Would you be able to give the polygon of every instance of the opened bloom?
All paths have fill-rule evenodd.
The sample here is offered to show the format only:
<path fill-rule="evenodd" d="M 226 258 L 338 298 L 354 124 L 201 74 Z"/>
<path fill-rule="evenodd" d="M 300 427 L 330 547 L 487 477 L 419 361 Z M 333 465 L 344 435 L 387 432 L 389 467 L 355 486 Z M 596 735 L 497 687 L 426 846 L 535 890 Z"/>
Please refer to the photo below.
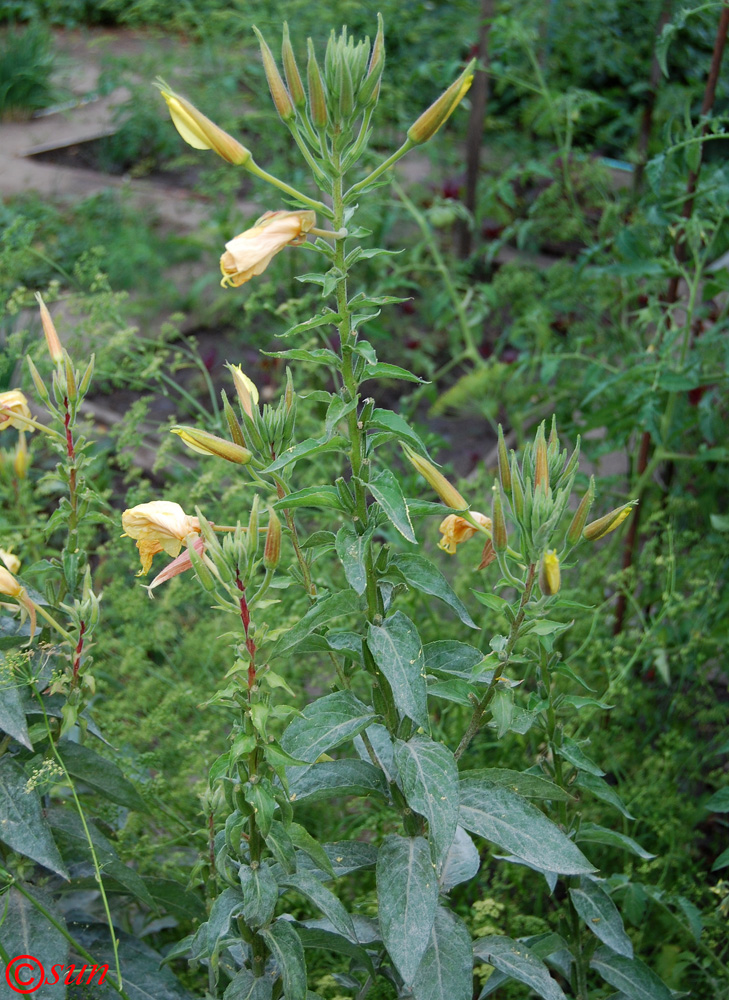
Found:
<path fill-rule="evenodd" d="M 29 597 L 25 589 L 10 571 L 4 565 L 0 565 L 0 595 L 13 598 L 18 601 L 22 609 L 22 621 L 27 614 L 30 619 L 30 638 L 32 641 L 36 628 L 36 610 L 35 606 Z"/>
<path fill-rule="evenodd" d="M 10 426 L 20 429 L 26 429 L 28 426 L 22 418 L 31 418 L 31 414 L 26 396 L 19 390 L 10 390 L 0 394 L 0 431 Z"/>
<path fill-rule="evenodd" d="M 140 575 L 146 574 L 150 568 L 154 555 L 163 551 L 171 557 L 177 557 L 189 534 L 200 533 L 199 519 L 187 515 L 178 503 L 164 501 L 154 501 L 125 510 L 122 516 L 122 524 L 126 536 L 136 540 L 142 565 Z"/>
<path fill-rule="evenodd" d="M 439 530 L 443 537 L 439 543 L 439 548 L 451 555 L 455 554 L 457 546 L 473 537 L 478 529 L 463 517 L 451 513 L 441 522 Z M 470 516 L 485 528 L 491 529 L 492 523 L 490 518 L 476 511 L 471 511 Z"/>
<path fill-rule="evenodd" d="M 305 241 L 306 235 L 317 223 L 314 211 L 269 211 L 258 219 L 254 227 L 237 236 L 226 244 L 226 251 L 221 257 L 220 264 L 223 277 L 220 285 L 237 287 L 264 271 L 274 256 L 288 245 L 299 245 Z"/>

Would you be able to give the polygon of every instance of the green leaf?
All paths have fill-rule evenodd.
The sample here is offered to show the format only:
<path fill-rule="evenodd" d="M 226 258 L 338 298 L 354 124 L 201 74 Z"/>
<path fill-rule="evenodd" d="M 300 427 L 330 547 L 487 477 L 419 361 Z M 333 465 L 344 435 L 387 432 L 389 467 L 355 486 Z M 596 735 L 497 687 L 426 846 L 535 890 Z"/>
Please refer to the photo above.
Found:
<path fill-rule="evenodd" d="M 288 773 L 289 791 L 292 802 L 305 799 L 316 801 L 326 798 L 351 795 L 367 797 L 373 795 L 389 798 L 387 784 L 381 770 L 370 763 L 350 758 L 317 763 L 308 768 L 291 769 Z"/>
<path fill-rule="evenodd" d="M 500 683 L 494 691 L 490 707 L 493 724 L 496 729 L 499 740 L 510 730 L 515 708 L 513 691 L 509 688 L 504 688 Z"/>
<path fill-rule="evenodd" d="M 327 309 L 321 314 L 317 315 L 312 318 L 287 329 L 284 333 L 279 335 L 283 339 L 324 326 L 335 325 L 339 322 L 341 318 L 339 314 Z M 315 283 L 323 284 L 327 279 L 327 275 L 308 274 L 296 277 L 300 281 L 311 281 Z M 332 352 L 336 364 L 341 362 L 337 355 Z"/>
<path fill-rule="evenodd" d="M 585 771 L 597 777 L 603 776 L 605 772 L 589 758 L 584 754 L 577 743 L 568 737 L 565 737 L 563 744 L 556 748 L 557 753 L 570 763 L 580 771 Z"/>
<path fill-rule="evenodd" d="M 295 360 L 317 364 L 327 365 L 337 370 L 341 370 L 341 360 L 332 350 L 322 348 L 313 350 L 299 349 L 294 349 L 276 352 L 261 351 L 262 355 L 289 360 Z"/>
<path fill-rule="evenodd" d="M 246 923 L 252 928 L 256 930 L 268 924 L 273 916 L 278 897 L 278 884 L 269 867 L 264 864 L 259 864 L 256 868 L 246 865 L 240 865 L 239 875 L 243 896 L 243 905 L 242 914 Z"/>
<path fill-rule="evenodd" d="M 343 510 L 336 487 L 330 486 L 319 486 L 317 487 L 308 487 L 289 494 L 277 500 L 273 505 L 274 509 L 286 509 L 309 508 Z"/>
<path fill-rule="evenodd" d="M 269 832 L 264 838 L 274 857 L 287 873 L 293 873 L 296 869 L 296 855 L 293 843 L 284 825 L 278 821 L 274 821 Z"/>
<path fill-rule="evenodd" d="M 429 942 L 437 908 L 438 886 L 428 843 L 423 837 L 407 838 L 392 834 L 385 838 L 380 849 L 377 864 L 377 890 L 380 925 L 384 943 L 393 962 L 406 984 L 411 984 Z"/>
<path fill-rule="evenodd" d="M 297 759 L 313 763 L 325 752 L 353 738 L 370 724 L 376 717 L 374 710 L 362 702 L 349 691 L 338 691 L 310 703 L 304 710 L 301 716 L 292 720 L 281 739 L 283 749 Z"/>
<path fill-rule="evenodd" d="M 452 588 L 445 577 L 431 561 L 423 556 L 413 553 L 400 553 L 393 558 L 392 562 L 401 572 L 409 585 L 424 593 L 437 597 L 452 608 L 463 623 L 472 628 L 478 630 L 466 607 Z"/>
<path fill-rule="evenodd" d="M 508 601 L 494 594 L 472 590 L 472 594 L 481 604 L 498 613 L 507 614 L 510 610 L 510 605 Z"/>
<path fill-rule="evenodd" d="M 711 870 L 716 871 L 722 868 L 729 866 L 729 848 L 721 853 L 714 863 Z"/>
<path fill-rule="evenodd" d="M 706 803 L 705 807 L 708 811 L 716 813 L 724 813 L 729 812 L 729 785 L 715 792 Z"/>
<path fill-rule="evenodd" d="M 595 843 L 618 848 L 629 852 L 645 860 L 651 859 L 657 856 L 646 851 L 633 839 L 616 831 L 589 822 L 581 824 L 576 838 L 579 843 Z"/>
<path fill-rule="evenodd" d="M 379 378 L 396 379 L 425 384 L 427 384 L 427 380 L 424 380 L 403 368 L 392 364 L 379 362 L 374 364 L 370 364 L 366 366 L 361 378 L 363 382 L 370 379 Z"/>
<path fill-rule="evenodd" d="M 630 959 L 615 953 L 607 947 L 600 947 L 593 956 L 589 966 L 598 972 L 606 982 L 618 989 L 630 1000 L 671 1000 L 673 994 L 657 975 L 641 961 L 635 958 Z"/>
<path fill-rule="evenodd" d="M 383 469 L 370 481 L 365 484 L 367 488 L 383 510 L 391 522 L 407 541 L 415 543 L 416 539 L 408 510 L 407 504 L 398 481 L 394 474 L 388 469 Z"/>
<path fill-rule="evenodd" d="M 378 852 L 375 846 L 368 843 L 353 840 L 328 843 L 323 845 L 332 867 L 337 878 L 358 870 L 374 868 L 376 864 Z M 358 934 L 359 941 L 363 940 L 362 936 Z"/>
<path fill-rule="evenodd" d="M 427 819 L 429 828 L 429 840 L 433 848 L 434 860 L 439 868 L 453 840 L 457 823 L 459 800 L 457 766 L 452 753 L 447 747 L 424 736 L 416 736 L 406 743 L 398 742 L 395 752 L 395 760 L 399 774 L 398 782 L 410 808 Z"/>
<path fill-rule="evenodd" d="M 360 603 L 356 595 L 348 591 L 344 591 L 325 598 L 319 601 L 290 629 L 277 638 L 268 651 L 269 660 L 293 648 L 299 642 L 316 629 L 336 618 L 346 615 L 360 613 Z"/>
<path fill-rule="evenodd" d="M 473 958 L 470 934 L 462 920 L 452 912 L 442 907 L 437 908 L 428 946 L 417 970 L 412 986 L 413 1000 L 471 1000 L 473 993 Z"/>
<path fill-rule="evenodd" d="M 7 685 L 0 688 L 0 731 L 6 733 L 29 750 L 33 749 L 28 732 L 25 712 L 20 690 L 11 680 Z M 0 664 L 4 660 L 0 654 Z"/>
<path fill-rule="evenodd" d="M 360 535 L 350 523 L 345 523 L 340 529 L 336 537 L 335 549 L 342 565 L 348 582 L 355 592 L 360 595 L 364 594 L 367 584 L 366 556 L 372 539 L 372 530 L 368 529 L 365 533 Z"/>
<path fill-rule="evenodd" d="M 504 768 L 486 768 L 466 772 L 471 777 L 478 778 L 493 785 L 503 787 L 527 799 L 537 799 L 570 802 L 574 801 L 573 797 L 553 782 L 541 776 Z"/>
<path fill-rule="evenodd" d="M 425 644 L 423 648 L 425 660 L 425 672 L 449 678 L 455 675 L 467 680 L 473 680 L 474 668 L 483 662 L 484 654 L 478 649 L 468 644 L 454 640 L 439 640 Z"/>
<path fill-rule="evenodd" d="M 150 895 L 159 910 L 166 912 L 182 920 L 204 920 L 206 913 L 205 907 L 199 895 L 192 891 L 188 890 L 184 884 L 173 879 L 144 876 L 144 882 Z"/>
<path fill-rule="evenodd" d="M 333 395 L 329 404 L 325 418 L 325 435 L 326 439 L 330 439 L 334 434 L 338 424 L 351 412 L 357 408 L 359 402 L 358 398 L 347 401 L 343 400 L 339 395 Z"/>
<path fill-rule="evenodd" d="M 75 779 L 79 780 L 111 801 L 135 811 L 148 812 L 148 807 L 134 786 L 124 775 L 118 766 L 86 746 L 64 739 L 57 744 L 57 749 L 69 774 Z"/>
<path fill-rule="evenodd" d="M 551 976 L 547 967 L 539 957 L 522 943 L 507 937 L 494 935 L 478 938 L 474 945 L 474 953 L 476 957 L 492 965 L 507 976 L 524 984 L 545 1000 L 566 1000 L 565 995 L 557 983 Z"/>
<path fill-rule="evenodd" d="M 562 874 L 586 874 L 596 870 L 571 840 L 537 808 L 517 794 L 465 772 L 460 783 L 460 825 L 541 869 Z"/>
<path fill-rule="evenodd" d="M 595 936 L 614 951 L 629 958 L 633 958 L 633 945 L 625 931 L 622 918 L 612 899 L 600 884 L 588 878 L 581 878 L 579 888 L 573 887 L 568 890 L 575 909 L 586 925 Z"/>
<path fill-rule="evenodd" d="M 21 766 L 7 756 L 0 758 L 0 840 L 12 849 L 67 879 L 68 875 L 48 824 L 43 815 L 39 795 L 35 789 L 28 790 L 26 775 Z"/>
<path fill-rule="evenodd" d="M 389 682 L 397 709 L 402 717 L 408 717 L 428 731 L 429 719 L 427 709 L 427 691 L 424 674 L 424 657 L 421 642 L 416 627 L 402 612 L 398 611 L 383 622 L 382 626 L 368 625 L 368 645 L 377 666 Z"/>
<path fill-rule="evenodd" d="M 273 816 L 276 806 L 271 783 L 266 777 L 253 783 L 249 781 L 243 786 L 245 800 L 251 805 L 256 816 L 256 823 L 264 837 L 268 834 L 273 820 Z"/>
<path fill-rule="evenodd" d="M 235 888 L 228 887 L 214 900 L 207 923 L 207 956 L 212 957 L 217 954 L 224 944 L 229 933 L 232 919 L 242 913 L 245 903 L 243 892 Z"/>
<path fill-rule="evenodd" d="M 160 968 L 163 957 L 136 937 L 116 930 L 120 965 L 122 972 L 124 989 L 129 1000 L 194 1000 L 193 996 L 178 981 L 168 968 Z M 93 955 L 98 964 L 108 963 L 110 974 L 114 968 L 114 956 L 107 927 L 99 924 L 94 924 L 87 928 L 77 923 L 73 931 L 74 939 Z M 105 983 L 104 996 L 117 996 L 109 988 L 107 992 Z"/>
<path fill-rule="evenodd" d="M 325 919 L 298 921 L 296 927 L 304 948 L 314 948 L 327 950 L 355 960 L 360 967 L 367 969 L 374 979 L 376 975 L 370 957 L 365 949 L 358 944 L 354 944 L 345 936 L 335 931 L 331 922 Z"/>
<path fill-rule="evenodd" d="M 223 1000 L 272 1000 L 273 982 L 270 977 L 256 978 L 250 970 L 244 968 L 231 980 L 223 995 Z"/>
<path fill-rule="evenodd" d="M 384 432 L 387 436 L 402 440 L 414 446 L 420 453 L 428 453 L 421 439 L 401 415 L 391 410 L 376 408 L 367 423 L 367 430 L 375 429 Z"/>
<path fill-rule="evenodd" d="M 301 825 L 297 823 L 289 823 L 288 832 L 294 846 L 305 853 L 314 863 L 320 869 L 329 876 L 334 877 L 334 870 L 331 862 L 323 846 Z"/>
<path fill-rule="evenodd" d="M 347 446 L 347 440 L 338 436 L 327 440 L 320 438 L 309 438 L 287 449 L 265 469 L 261 470 L 261 474 L 269 474 L 277 471 L 303 458 L 310 458 L 326 452 L 341 450 Z"/>
<path fill-rule="evenodd" d="M 306 1000 L 307 992 L 307 977 L 303 946 L 299 937 L 291 922 L 280 917 L 271 927 L 260 931 L 266 942 L 282 977 L 286 1000 Z"/>
<path fill-rule="evenodd" d="M 51 968 L 55 963 L 67 964 L 69 948 L 67 939 L 38 909 L 29 899 L 12 886 L 9 891 L 0 898 L 0 943 L 10 959 L 20 956 L 32 956 L 46 971 L 46 978 L 52 977 Z M 62 913 L 57 910 L 52 898 L 39 888 L 23 884 L 23 889 L 45 909 L 49 912 L 62 928 L 66 926 Z M 39 1000 L 65 1000 L 66 989 L 62 976 L 58 983 L 41 984 L 31 995 Z M 0 1000 L 16 1000 L 20 994 L 29 992 L 27 988 L 17 989 L 11 988 L 6 977 L 6 968 L 0 960 Z M 22 980 L 34 985 L 40 978 L 37 967 L 17 969 Z M 10 965 L 9 976 L 16 966 Z"/>
<path fill-rule="evenodd" d="M 636 819 L 627 809 L 615 790 L 605 781 L 601 778 L 592 775 L 587 772 L 582 771 L 578 773 L 575 784 L 579 788 L 584 789 L 592 793 L 597 798 L 607 803 L 612 805 L 624 816 L 630 820 Z"/>
<path fill-rule="evenodd" d="M 428 693 L 430 697 L 440 698 L 463 706 L 472 710 L 474 705 L 473 699 L 477 696 L 477 689 L 474 684 L 468 682 L 459 677 L 455 677 L 447 680 L 432 682 L 428 681 Z"/>
<path fill-rule="evenodd" d="M 447 892 L 456 885 L 471 879 L 477 874 L 480 867 L 480 855 L 475 845 L 470 837 L 462 827 L 457 826 L 453 840 L 443 861 L 440 873 L 440 883 L 442 892 Z"/>
<path fill-rule="evenodd" d="M 298 872 L 281 880 L 282 887 L 295 890 L 306 898 L 328 918 L 334 928 L 354 943 L 357 943 L 357 938 L 351 917 L 338 898 L 317 879 L 311 874 L 304 872 Z"/>

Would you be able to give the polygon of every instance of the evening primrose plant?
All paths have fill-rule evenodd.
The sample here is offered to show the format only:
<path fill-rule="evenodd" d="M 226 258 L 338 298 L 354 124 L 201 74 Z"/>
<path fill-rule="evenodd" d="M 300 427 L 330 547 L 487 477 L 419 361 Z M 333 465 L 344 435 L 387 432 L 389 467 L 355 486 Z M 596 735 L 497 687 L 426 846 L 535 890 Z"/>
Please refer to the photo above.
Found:
<path fill-rule="evenodd" d="M 339 988 L 351 997 L 381 996 L 382 987 L 415 1000 L 472 1000 L 475 964 L 492 970 L 480 997 L 512 978 L 545 999 L 602 997 L 605 982 L 632 995 L 670 997 L 667 987 L 636 957 L 607 884 L 582 849 L 591 843 L 617 844 L 611 830 L 583 822 L 579 789 L 622 806 L 578 741 L 567 734 L 562 711 L 600 703 L 564 693 L 581 682 L 575 665 L 563 661 L 559 639 L 571 625 L 560 612 L 582 607 L 563 598 L 563 582 L 578 566 L 580 547 L 615 528 L 630 513 L 631 503 L 588 524 L 596 484 L 572 503 L 580 449 L 563 450 L 553 421 L 548 438 L 543 424 L 520 456 L 508 453 L 500 431 L 497 476 L 490 500 L 465 498 L 436 467 L 415 429 L 362 388 L 381 378 L 420 382 L 417 374 L 380 360 L 366 337 L 367 323 L 396 298 L 351 290 L 351 273 L 358 261 L 386 253 L 361 244 L 369 234 L 355 223 L 357 206 L 411 148 L 431 139 L 455 111 L 471 85 L 472 63 L 412 126 L 398 150 L 363 177 L 355 172 L 369 141 L 386 59 L 382 19 L 373 44 L 332 32 L 321 63 L 310 41 L 303 75 L 285 26 L 281 53 L 283 76 L 264 37 L 257 31 L 272 100 L 322 195 L 321 200 L 264 171 L 247 148 L 161 82 L 160 87 L 178 132 L 195 148 L 208 149 L 285 194 L 288 208 L 273 209 L 228 243 L 221 258 L 222 283 L 234 289 L 262 273 L 276 254 L 297 247 L 318 262 L 299 279 L 321 289 L 321 309 L 283 335 L 299 345 L 270 354 L 291 365 L 279 403 L 260 405 L 257 387 L 238 366 L 229 366 L 233 402 L 222 392 L 228 439 L 190 425 L 172 428 L 187 447 L 250 485 L 250 508 L 236 525 L 217 525 L 212 509 L 187 511 L 160 498 L 124 512 L 123 524 L 140 548 L 144 571 L 158 552 L 174 557 L 156 576 L 150 590 L 187 570 L 230 618 L 231 667 L 210 701 L 232 710 L 230 748 L 213 764 L 203 802 L 209 834 L 208 851 L 196 870 L 210 902 L 206 921 L 167 954 L 205 967 L 209 997 L 308 1000 L 307 950 L 330 951 Z M 553 894 L 552 932 L 517 941 L 497 933 L 472 938 L 451 902 L 452 891 L 477 877 L 483 861 L 532 868 Z M 384 819 L 376 839 L 319 843 L 297 806 L 334 799 L 357 811 L 357 800 L 376 801 Z M 471 593 L 488 617 L 480 624 L 420 545 L 434 535 L 432 516 L 440 517 L 440 547 L 456 559 L 480 538 L 483 550 Z M 491 747 L 509 733 L 536 732 L 544 751 L 524 772 L 500 768 L 496 751 L 488 768 L 469 768 L 469 756 L 488 727 Z M 313 396 L 327 407 L 320 435 L 300 439 L 295 418 L 302 399 L 295 390 L 296 364 L 302 361 L 326 367 L 334 387 Z M 445 615 L 438 639 L 423 643 L 416 623 L 398 607 L 398 597 L 410 589 L 438 602 Z M 329 691 L 300 708 L 287 678 L 287 663 L 306 656 L 314 674 L 329 677 Z M 448 746 L 434 735 L 433 712 L 449 702 L 467 710 L 469 718 L 456 745 Z M 349 912 L 347 883 L 369 871 L 376 873 L 377 917 Z M 407 497 L 397 471 L 401 450 L 440 500 Z M 300 484 L 300 469 L 324 460 L 342 471 L 329 482 Z M 506 633 L 493 635 L 487 624 L 494 614 L 507 623 Z M 329 569 L 318 578 L 321 564 L 341 566 L 340 587 Z M 302 917 L 301 897 L 318 916 Z M 503 852 L 491 859 L 483 843 Z"/>

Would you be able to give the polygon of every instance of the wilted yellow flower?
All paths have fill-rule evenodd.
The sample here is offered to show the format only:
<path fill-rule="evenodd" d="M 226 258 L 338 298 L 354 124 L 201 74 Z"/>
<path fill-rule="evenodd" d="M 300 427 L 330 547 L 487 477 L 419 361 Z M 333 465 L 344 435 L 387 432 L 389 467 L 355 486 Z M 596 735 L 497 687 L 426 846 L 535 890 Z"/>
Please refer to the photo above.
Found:
<path fill-rule="evenodd" d="M 242 408 L 249 417 L 253 418 L 253 407 L 258 405 L 259 399 L 259 392 L 255 384 L 242 370 L 241 366 L 228 364 L 227 366 L 232 375 L 236 391 L 238 397 Z"/>
<path fill-rule="evenodd" d="M 17 574 L 21 565 L 20 559 L 10 551 L 6 550 L 0 548 L 0 561 L 10 573 Z"/>
<path fill-rule="evenodd" d="M 407 458 L 415 468 L 425 479 L 447 506 L 456 509 L 464 509 L 468 507 L 468 503 L 460 493 L 440 471 L 430 462 L 407 446 L 403 446 Z"/>
<path fill-rule="evenodd" d="M 541 561 L 539 575 L 539 583 L 542 593 L 546 596 L 552 596 L 559 591 L 561 584 L 561 576 L 559 559 L 555 550 L 549 550 L 544 553 Z"/>
<path fill-rule="evenodd" d="M 36 629 L 36 610 L 35 606 L 29 597 L 25 589 L 14 576 L 6 566 L 0 565 L 0 596 L 6 596 L 11 597 L 17 600 L 23 610 L 22 613 L 23 621 L 27 613 L 30 619 L 30 641 L 33 637 Z"/>
<path fill-rule="evenodd" d="M 465 518 L 458 515 L 450 514 L 440 523 L 439 530 L 443 537 L 439 543 L 439 548 L 451 555 L 455 554 L 458 545 L 470 539 L 479 530 L 468 522 Z M 471 517 L 484 527 L 490 529 L 492 525 L 490 518 L 476 511 L 470 511 Z"/>
<path fill-rule="evenodd" d="M 461 74 L 433 104 L 424 112 L 408 130 L 407 135 L 412 143 L 420 144 L 429 140 L 449 118 L 470 88 L 473 79 L 475 63 L 475 59 L 470 61 Z"/>
<path fill-rule="evenodd" d="M 158 83 L 161 93 L 166 102 L 174 125 L 185 142 L 197 149 L 211 149 L 228 162 L 238 165 L 245 165 L 251 158 L 251 153 L 244 146 L 209 119 L 192 104 L 183 97 L 171 91 L 164 84 Z"/>
<path fill-rule="evenodd" d="M 164 501 L 153 501 L 125 510 L 122 516 L 122 524 L 126 536 L 136 540 L 142 565 L 140 575 L 146 574 L 150 568 L 154 555 L 163 551 L 174 558 L 179 554 L 183 544 L 189 535 L 200 531 L 198 518 L 187 515 L 178 503 Z"/>
<path fill-rule="evenodd" d="M 220 285 L 237 287 L 264 271 L 274 256 L 288 245 L 299 245 L 305 241 L 306 235 L 317 223 L 314 211 L 269 211 L 259 218 L 254 226 L 226 243 L 226 251 L 221 257 L 220 264 L 223 277 Z"/>
<path fill-rule="evenodd" d="M 27 429 L 28 425 L 21 419 L 15 417 L 30 418 L 31 414 L 26 397 L 20 390 L 10 390 L 0 394 L 0 431 L 10 426 L 20 429 Z"/>

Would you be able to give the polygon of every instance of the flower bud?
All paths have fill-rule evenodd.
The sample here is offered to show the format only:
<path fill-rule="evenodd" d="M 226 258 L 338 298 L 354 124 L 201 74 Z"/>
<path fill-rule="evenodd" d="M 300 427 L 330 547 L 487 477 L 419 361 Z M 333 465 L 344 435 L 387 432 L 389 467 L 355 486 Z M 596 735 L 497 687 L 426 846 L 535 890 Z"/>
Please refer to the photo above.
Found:
<path fill-rule="evenodd" d="M 190 449 L 200 454 L 211 455 L 222 458 L 232 463 L 245 465 L 251 461 L 252 453 L 246 448 L 197 428 L 182 426 L 176 426 L 169 429 L 174 433 L 177 434 Z"/>
<path fill-rule="evenodd" d="M 472 82 L 476 60 L 472 59 L 462 73 L 434 103 L 420 116 L 407 132 L 407 136 L 413 144 L 421 144 L 429 140 L 447 120 L 470 88 Z"/>
<path fill-rule="evenodd" d="M 27 359 L 29 369 L 37 392 L 43 402 L 48 403 L 49 401 L 49 396 L 47 388 L 30 356 L 28 356 Z"/>
<path fill-rule="evenodd" d="M 92 354 L 79 384 L 79 394 L 82 398 L 87 391 L 95 370 L 95 355 Z"/>
<path fill-rule="evenodd" d="M 40 293 L 36 293 L 36 298 L 39 304 L 41 320 L 50 356 L 55 365 L 63 361 L 63 349 L 50 314 L 42 299 Z"/>
<path fill-rule="evenodd" d="M 328 122 L 327 104 L 324 86 L 316 57 L 312 40 L 308 38 L 308 55 L 307 76 L 312 122 L 316 128 L 325 129 Z"/>
<path fill-rule="evenodd" d="M 492 534 L 493 549 L 497 554 L 506 551 L 508 544 L 508 538 L 506 522 L 504 515 L 501 489 L 496 484 L 493 491 L 492 514 L 492 521 L 493 525 Z"/>
<path fill-rule="evenodd" d="M 589 486 L 587 491 L 580 502 L 571 522 L 566 535 L 566 541 L 571 546 L 576 545 L 582 536 L 588 514 L 593 502 L 595 493 L 595 483 L 594 476 L 591 476 Z"/>
<path fill-rule="evenodd" d="M 433 464 L 405 445 L 404 447 L 405 455 L 418 472 L 422 475 L 446 505 L 454 509 L 468 509 L 468 504 L 459 492 Z"/>
<path fill-rule="evenodd" d="M 10 571 L 3 564 L 0 568 L 0 595 L 17 598 L 23 593 L 23 586 L 18 582 Z"/>
<path fill-rule="evenodd" d="M 174 125 L 185 142 L 197 149 L 211 149 L 228 162 L 238 165 L 246 165 L 251 158 L 250 151 L 209 119 L 183 97 L 174 93 L 160 80 L 157 84 L 166 102 Z"/>
<path fill-rule="evenodd" d="M 75 403 L 78 398 L 78 392 L 76 380 L 76 374 L 71 359 L 68 354 L 64 352 L 65 373 L 66 395 L 70 403 Z"/>
<path fill-rule="evenodd" d="M 306 96 L 292 47 L 290 42 L 288 25 L 285 21 L 283 27 L 282 58 L 287 85 L 295 108 L 303 109 L 306 105 Z"/>
<path fill-rule="evenodd" d="M 236 392 L 241 406 L 244 412 L 253 420 L 253 407 L 258 405 L 259 399 L 259 392 L 255 384 L 242 370 L 241 365 L 235 365 L 227 364 L 226 366 L 232 375 Z"/>
<path fill-rule="evenodd" d="M 30 463 L 29 458 L 29 454 L 24 433 L 21 432 L 16 447 L 13 464 L 15 473 L 19 480 L 24 480 L 27 475 L 27 471 Z"/>
<path fill-rule="evenodd" d="M 634 506 L 638 503 L 638 499 L 627 503 L 596 520 L 587 525 L 583 532 L 583 537 L 589 541 L 595 541 L 603 537 L 617 528 L 629 515 Z"/>
<path fill-rule="evenodd" d="M 539 583 L 543 596 L 552 596 L 559 592 L 561 583 L 560 562 L 555 550 L 548 550 L 543 555 L 540 563 L 539 576 Z"/>
<path fill-rule="evenodd" d="M 282 79 L 272 53 L 259 29 L 254 25 L 253 29 L 259 41 L 264 68 L 272 98 L 278 113 L 282 120 L 287 123 L 295 118 L 295 109 L 290 95 Z"/>
<path fill-rule="evenodd" d="M 280 560 L 282 531 L 281 523 L 275 512 L 269 506 L 269 521 L 266 535 L 263 558 L 264 567 L 268 570 L 272 570 L 276 568 Z"/>
<path fill-rule="evenodd" d="M 511 492 L 511 473 L 508 455 L 505 441 L 501 424 L 498 424 L 498 462 L 499 476 L 502 489 L 506 493 Z"/>
<path fill-rule="evenodd" d="M 242 447 L 246 446 L 245 440 L 241 426 L 229 401 L 224 389 L 220 391 L 223 404 L 223 410 L 228 426 L 231 437 L 234 443 Z"/>
<path fill-rule="evenodd" d="M 520 474 L 517 463 L 516 456 L 512 454 L 510 473 L 511 477 L 512 511 L 518 521 L 522 520 L 524 513 L 524 492 Z"/>
<path fill-rule="evenodd" d="M 385 63 L 384 30 L 384 23 L 381 15 L 379 12 L 377 16 L 378 24 L 378 30 L 372 48 L 367 75 L 359 90 L 358 99 L 359 103 L 365 107 L 376 102 L 379 96 L 380 83 Z"/>
<path fill-rule="evenodd" d="M 542 423 L 539 427 L 535 441 L 534 474 L 534 483 L 535 491 L 541 486 L 545 492 L 549 487 L 549 476 L 547 452 L 547 447 L 544 432 L 544 424 Z"/>

